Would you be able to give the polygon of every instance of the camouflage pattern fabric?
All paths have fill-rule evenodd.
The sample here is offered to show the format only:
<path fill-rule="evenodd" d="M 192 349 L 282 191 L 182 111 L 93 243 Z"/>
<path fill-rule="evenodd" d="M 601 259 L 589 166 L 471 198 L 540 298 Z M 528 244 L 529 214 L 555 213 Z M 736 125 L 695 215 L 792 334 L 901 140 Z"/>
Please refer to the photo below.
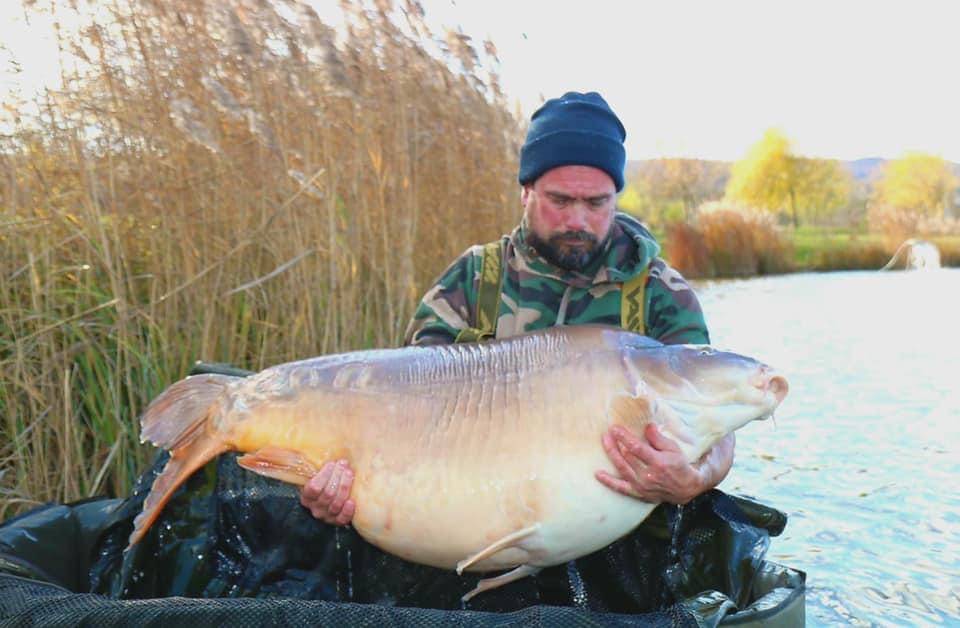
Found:
<path fill-rule="evenodd" d="M 510 234 L 504 236 L 504 277 L 496 329 L 496 338 L 504 338 L 556 325 L 599 324 L 621 326 L 621 290 L 623 283 L 649 268 L 644 297 L 645 328 L 647 335 L 667 344 L 689 343 L 708 344 L 709 336 L 699 302 L 686 280 L 658 256 L 660 247 L 653 237 L 638 221 L 623 213 L 617 213 L 611 235 L 601 256 L 582 273 L 556 268 L 542 258 L 526 241 L 527 226 L 524 221 Z M 405 343 L 414 345 L 447 344 L 454 342 L 461 330 L 478 326 L 475 320 L 484 245 L 475 245 L 453 262 L 424 296 L 407 328 Z"/>

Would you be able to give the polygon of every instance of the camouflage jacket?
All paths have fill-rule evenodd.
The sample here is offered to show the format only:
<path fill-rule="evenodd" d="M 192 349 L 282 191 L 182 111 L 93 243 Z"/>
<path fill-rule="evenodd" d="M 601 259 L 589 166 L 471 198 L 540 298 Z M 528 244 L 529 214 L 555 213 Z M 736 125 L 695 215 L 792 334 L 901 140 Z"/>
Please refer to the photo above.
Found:
<path fill-rule="evenodd" d="M 603 255 L 583 272 L 566 271 L 549 264 L 526 241 L 527 226 L 523 221 L 511 234 L 502 236 L 504 275 L 495 336 L 499 339 L 560 324 L 570 325 L 595 323 L 619 326 L 621 322 L 621 284 L 649 268 L 644 295 L 645 328 L 647 335 L 667 344 L 710 342 L 699 301 L 685 279 L 658 257 L 660 246 L 641 224 L 626 214 L 618 213 Z M 476 308 L 483 252 L 483 245 L 474 245 L 455 260 L 425 294 L 406 330 L 405 344 L 421 345 L 453 343 L 461 329 L 476 326 Z"/>

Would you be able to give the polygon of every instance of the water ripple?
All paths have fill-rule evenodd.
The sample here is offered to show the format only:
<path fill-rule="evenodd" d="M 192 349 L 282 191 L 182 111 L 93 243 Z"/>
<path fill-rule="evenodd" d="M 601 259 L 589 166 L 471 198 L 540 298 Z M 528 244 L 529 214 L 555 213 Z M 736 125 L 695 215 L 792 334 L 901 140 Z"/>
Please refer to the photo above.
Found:
<path fill-rule="evenodd" d="M 849 273 L 805 274 L 701 284 L 697 286 L 715 345 L 752 355 L 777 367 L 791 379 L 791 391 L 775 423 L 754 424 L 738 432 L 736 464 L 721 489 L 746 494 L 787 512 L 791 519 L 783 535 L 773 540 L 767 557 L 808 572 L 807 618 L 810 625 L 960 625 L 960 495 L 955 488 L 960 482 L 960 390 L 957 377 L 956 295 L 960 294 L 960 270 L 948 269 L 931 273 Z"/>

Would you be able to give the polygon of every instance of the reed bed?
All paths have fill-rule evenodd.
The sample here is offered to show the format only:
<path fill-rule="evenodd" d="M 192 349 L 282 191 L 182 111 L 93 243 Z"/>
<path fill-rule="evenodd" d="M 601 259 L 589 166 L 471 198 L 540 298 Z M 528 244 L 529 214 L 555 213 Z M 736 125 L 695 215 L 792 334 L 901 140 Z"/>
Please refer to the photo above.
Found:
<path fill-rule="evenodd" d="M 858 238 L 851 238 L 842 245 L 826 245 L 814 250 L 805 269 L 815 271 L 866 270 L 875 271 L 881 269 L 896 251 L 873 238 Z"/>
<path fill-rule="evenodd" d="M 54 3 L 63 24 L 78 22 L 76 31 L 59 33 L 64 68 L 61 88 L 9 107 L 8 132 L 0 141 L 0 209 L 0 520 L 43 501 L 67 502 L 93 495 L 125 495 L 153 449 L 139 445 L 136 418 L 150 399 L 199 360 L 227 362 L 251 369 L 328 352 L 396 345 L 423 289 L 468 244 L 494 239 L 517 221 L 515 171 L 520 128 L 498 88 L 492 44 L 479 45 L 460 32 L 441 37 L 429 31 L 418 3 L 343 2 L 344 23 L 336 28 L 322 21 L 305 1 L 134 0 L 91 8 L 82 3 Z"/>
<path fill-rule="evenodd" d="M 933 216 L 914 211 L 909 211 L 875 203 L 868 208 L 866 219 L 870 231 L 881 236 L 886 246 L 894 250 L 907 238 L 919 238 L 933 241 L 938 240 L 946 242 L 948 247 L 951 240 L 960 239 L 960 218 L 947 217 L 942 215 Z"/>
<path fill-rule="evenodd" d="M 699 207 L 695 219 L 689 223 L 676 222 L 666 225 L 665 257 L 681 272 L 691 278 L 702 278 L 748 276 L 781 273 L 792 269 L 793 250 L 790 241 L 777 226 L 773 217 L 766 213 L 719 202 L 708 202 Z"/>
<path fill-rule="evenodd" d="M 960 219 L 939 216 L 931 216 L 873 203 L 868 208 L 864 227 L 843 230 L 822 228 L 809 228 L 794 234 L 795 243 L 803 258 L 798 267 L 808 270 L 820 271 L 843 270 L 876 270 L 884 266 L 907 239 L 929 240 L 939 248 L 942 265 L 950 267 L 960 266 Z M 902 268 L 905 260 L 901 259 L 898 267 Z"/>

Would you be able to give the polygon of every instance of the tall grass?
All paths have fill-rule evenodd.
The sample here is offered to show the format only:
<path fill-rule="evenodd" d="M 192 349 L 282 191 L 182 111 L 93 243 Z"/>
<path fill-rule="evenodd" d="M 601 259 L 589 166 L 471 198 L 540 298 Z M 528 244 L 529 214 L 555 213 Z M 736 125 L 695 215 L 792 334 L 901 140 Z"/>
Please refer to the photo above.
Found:
<path fill-rule="evenodd" d="M 953 218 L 942 216 L 929 216 L 917 211 L 909 211 L 892 207 L 878 203 L 874 203 L 868 208 L 867 219 L 871 232 L 878 234 L 883 238 L 885 245 L 893 251 L 904 241 L 909 238 L 922 238 L 932 240 L 949 240 L 960 236 L 960 218 Z"/>
<path fill-rule="evenodd" d="M 882 207 L 871 207 L 869 215 L 871 219 L 869 231 L 861 227 L 844 229 L 807 226 L 793 231 L 790 235 L 794 245 L 796 269 L 815 271 L 854 270 L 878 270 L 886 264 L 905 240 L 909 238 L 918 238 L 930 241 L 939 249 L 942 266 L 951 267 L 960 266 L 960 221 L 941 218 L 920 217 L 913 213 Z M 898 267 L 902 269 L 905 259 L 901 259 Z"/>
<path fill-rule="evenodd" d="M 59 37 L 64 63 L 63 87 L 34 101 L 16 103 L 0 148 L 0 490 L 0 519 L 44 500 L 67 501 L 97 494 L 125 495 L 149 451 L 138 444 L 136 416 L 157 392 L 184 375 L 195 360 L 224 361 L 253 369 L 296 358 L 342 350 L 396 344 L 423 288 L 465 245 L 494 238 L 516 222 L 515 183 L 518 126 L 498 89 L 493 60 L 462 33 L 440 39 L 428 30 L 418 4 L 344 2 L 345 26 L 335 30 L 320 20 L 304 1 L 136 0 L 93 9 L 56 4 L 63 25 L 77 18 L 82 27 Z"/>
<path fill-rule="evenodd" d="M 687 276 L 693 278 L 748 276 L 787 272 L 792 268 L 792 247 L 789 240 L 776 225 L 774 219 L 768 214 L 718 202 L 711 202 L 701 205 L 692 223 L 672 223 L 667 226 L 666 233 L 665 255 L 671 264 Z"/>

